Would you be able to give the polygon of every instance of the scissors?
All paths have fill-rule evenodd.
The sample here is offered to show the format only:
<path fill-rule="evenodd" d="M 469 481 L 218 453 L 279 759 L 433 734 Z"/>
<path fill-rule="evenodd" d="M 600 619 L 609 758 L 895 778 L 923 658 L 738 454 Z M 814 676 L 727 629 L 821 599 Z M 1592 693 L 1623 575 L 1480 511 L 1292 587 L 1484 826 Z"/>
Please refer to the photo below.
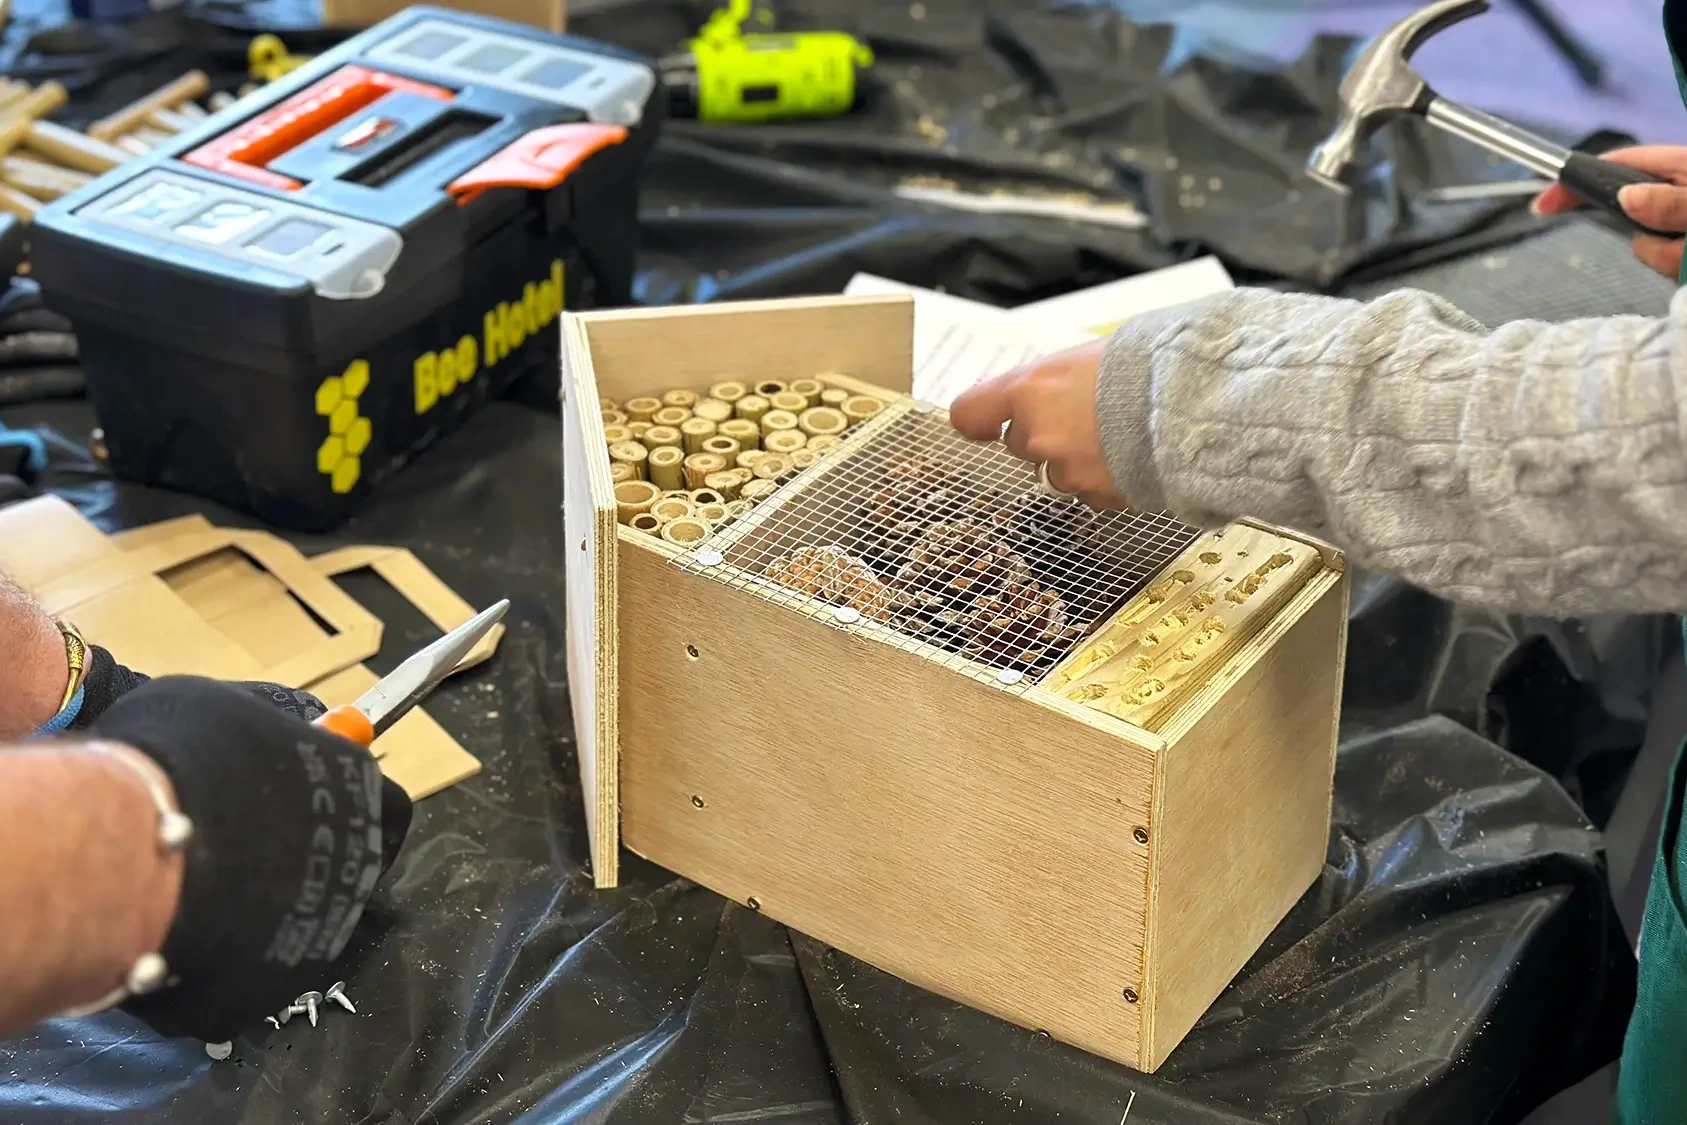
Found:
<path fill-rule="evenodd" d="M 316 725 L 367 748 L 382 734 L 430 694 L 460 663 L 475 646 L 505 616 L 510 604 L 507 599 L 498 602 L 431 644 L 416 652 L 352 704 L 332 708 L 314 721 Z"/>

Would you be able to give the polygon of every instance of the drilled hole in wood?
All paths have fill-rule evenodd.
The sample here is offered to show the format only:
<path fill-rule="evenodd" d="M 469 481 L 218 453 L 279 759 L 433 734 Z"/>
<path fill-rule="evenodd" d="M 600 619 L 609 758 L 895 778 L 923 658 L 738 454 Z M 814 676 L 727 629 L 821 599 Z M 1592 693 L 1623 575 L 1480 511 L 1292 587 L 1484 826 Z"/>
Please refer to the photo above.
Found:
<path fill-rule="evenodd" d="M 1133 836 L 1137 843 L 1145 845 L 1149 842 L 1149 833 L 1144 827 L 1136 827 L 1133 832 Z"/>
<path fill-rule="evenodd" d="M 700 652 L 695 646 L 688 644 L 685 647 L 688 658 L 692 660 L 696 660 L 700 658 Z"/>
<path fill-rule="evenodd" d="M 1134 989 L 1126 988 L 1122 994 L 1124 1000 L 1128 1003 L 1137 1003 L 1139 999 L 1138 993 Z"/>
<path fill-rule="evenodd" d="M 580 545 L 580 549 L 583 553 L 587 550 L 588 542 L 587 540 L 583 538 Z"/>
<path fill-rule="evenodd" d="M 700 795 L 693 795 L 691 798 L 691 802 L 695 807 L 700 809 L 705 807 L 706 803 Z"/>

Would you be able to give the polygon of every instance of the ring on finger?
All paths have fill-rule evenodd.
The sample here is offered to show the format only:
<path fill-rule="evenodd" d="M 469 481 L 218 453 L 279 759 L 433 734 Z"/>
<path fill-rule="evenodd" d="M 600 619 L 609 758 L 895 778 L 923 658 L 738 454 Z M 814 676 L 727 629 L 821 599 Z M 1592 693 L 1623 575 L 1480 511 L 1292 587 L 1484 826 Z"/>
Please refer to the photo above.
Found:
<path fill-rule="evenodd" d="M 1042 494 L 1056 499 L 1067 500 L 1077 499 L 1077 493 L 1064 490 L 1053 484 L 1051 479 L 1049 462 L 1044 461 L 1039 463 L 1037 473 L 1037 491 Z"/>

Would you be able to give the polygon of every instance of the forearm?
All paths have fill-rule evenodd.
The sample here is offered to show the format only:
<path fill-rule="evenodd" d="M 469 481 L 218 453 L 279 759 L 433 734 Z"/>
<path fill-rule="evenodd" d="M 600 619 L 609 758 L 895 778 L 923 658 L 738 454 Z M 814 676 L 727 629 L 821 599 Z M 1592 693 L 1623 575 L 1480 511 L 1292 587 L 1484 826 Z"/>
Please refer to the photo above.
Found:
<path fill-rule="evenodd" d="M 1150 315 L 1121 329 L 1109 346 L 1098 381 L 1098 410 L 1110 467 L 1125 496 L 1205 524 L 1248 515 L 1331 538 L 1361 565 L 1396 574 L 1455 600 L 1505 610 L 1559 615 L 1680 609 L 1687 601 L 1687 455 L 1682 438 L 1687 304 L 1679 297 L 1668 319 L 1609 318 L 1556 325 L 1522 321 L 1489 331 L 1427 294 L 1403 292 L 1369 303 L 1238 290 L 1185 309 Z"/>
<path fill-rule="evenodd" d="M 45 1017 L 96 1001 L 121 983 L 137 958 L 162 946 L 176 909 L 182 878 L 181 856 L 160 854 L 156 806 L 141 775 L 131 766 L 89 745 L 41 742 L 0 748 L 0 920 L 0 1037 L 14 1036 Z M 139 769 L 156 770 L 136 754 Z"/>
<path fill-rule="evenodd" d="M 0 742 L 20 738 L 34 731 L 58 711 L 70 675 L 64 639 L 56 625 L 27 595 L 0 575 Z"/>

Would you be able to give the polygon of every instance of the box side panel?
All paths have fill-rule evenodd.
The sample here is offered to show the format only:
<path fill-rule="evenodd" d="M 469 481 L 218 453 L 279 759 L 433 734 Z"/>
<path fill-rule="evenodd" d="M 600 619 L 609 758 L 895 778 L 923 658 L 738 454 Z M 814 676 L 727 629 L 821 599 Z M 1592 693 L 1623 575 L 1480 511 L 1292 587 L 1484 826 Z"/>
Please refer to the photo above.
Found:
<path fill-rule="evenodd" d="M 1161 756 L 1154 821 L 1143 1070 L 1156 1070 L 1315 879 L 1325 859 L 1345 647 L 1347 580 L 1340 572 L 1323 571 L 1257 640 L 1255 659 L 1232 662 L 1233 681 L 1209 691 L 1199 715 Z"/>
<path fill-rule="evenodd" d="M 895 392 L 908 393 L 912 377 L 913 303 L 904 296 L 854 298 L 824 297 L 584 314 L 582 321 L 597 367 L 598 388 L 603 395 L 617 401 L 649 392 L 650 386 L 687 387 L 734 379 L 743 380 L 808 378 L 835 371 Z"/>
<path fill-rule="evenodd" d="M 927 660 L 807 618 L 755 595 L 677 570 L 652 552 L 623 550 L 622 687 L 632 704 L 622 714 L 622 829 L 632 850 L 910 982 L 1119 1062 L 1133 1063 L 1139 1056 L 1140 995 L 1147 865 L 1133 831 L 1147 823 L 1154 754 L 1011 693 L 985 686 Z"/>
<path fill-rule="evenodd" d="M 616 512 L 591 357 L 575 317 L 565 316 L 562 325 L 565 561 L 568 676 L 594 878 L 599 888 L 617 885 L 619 849 L 617 635 L 617 531 Z"/>

